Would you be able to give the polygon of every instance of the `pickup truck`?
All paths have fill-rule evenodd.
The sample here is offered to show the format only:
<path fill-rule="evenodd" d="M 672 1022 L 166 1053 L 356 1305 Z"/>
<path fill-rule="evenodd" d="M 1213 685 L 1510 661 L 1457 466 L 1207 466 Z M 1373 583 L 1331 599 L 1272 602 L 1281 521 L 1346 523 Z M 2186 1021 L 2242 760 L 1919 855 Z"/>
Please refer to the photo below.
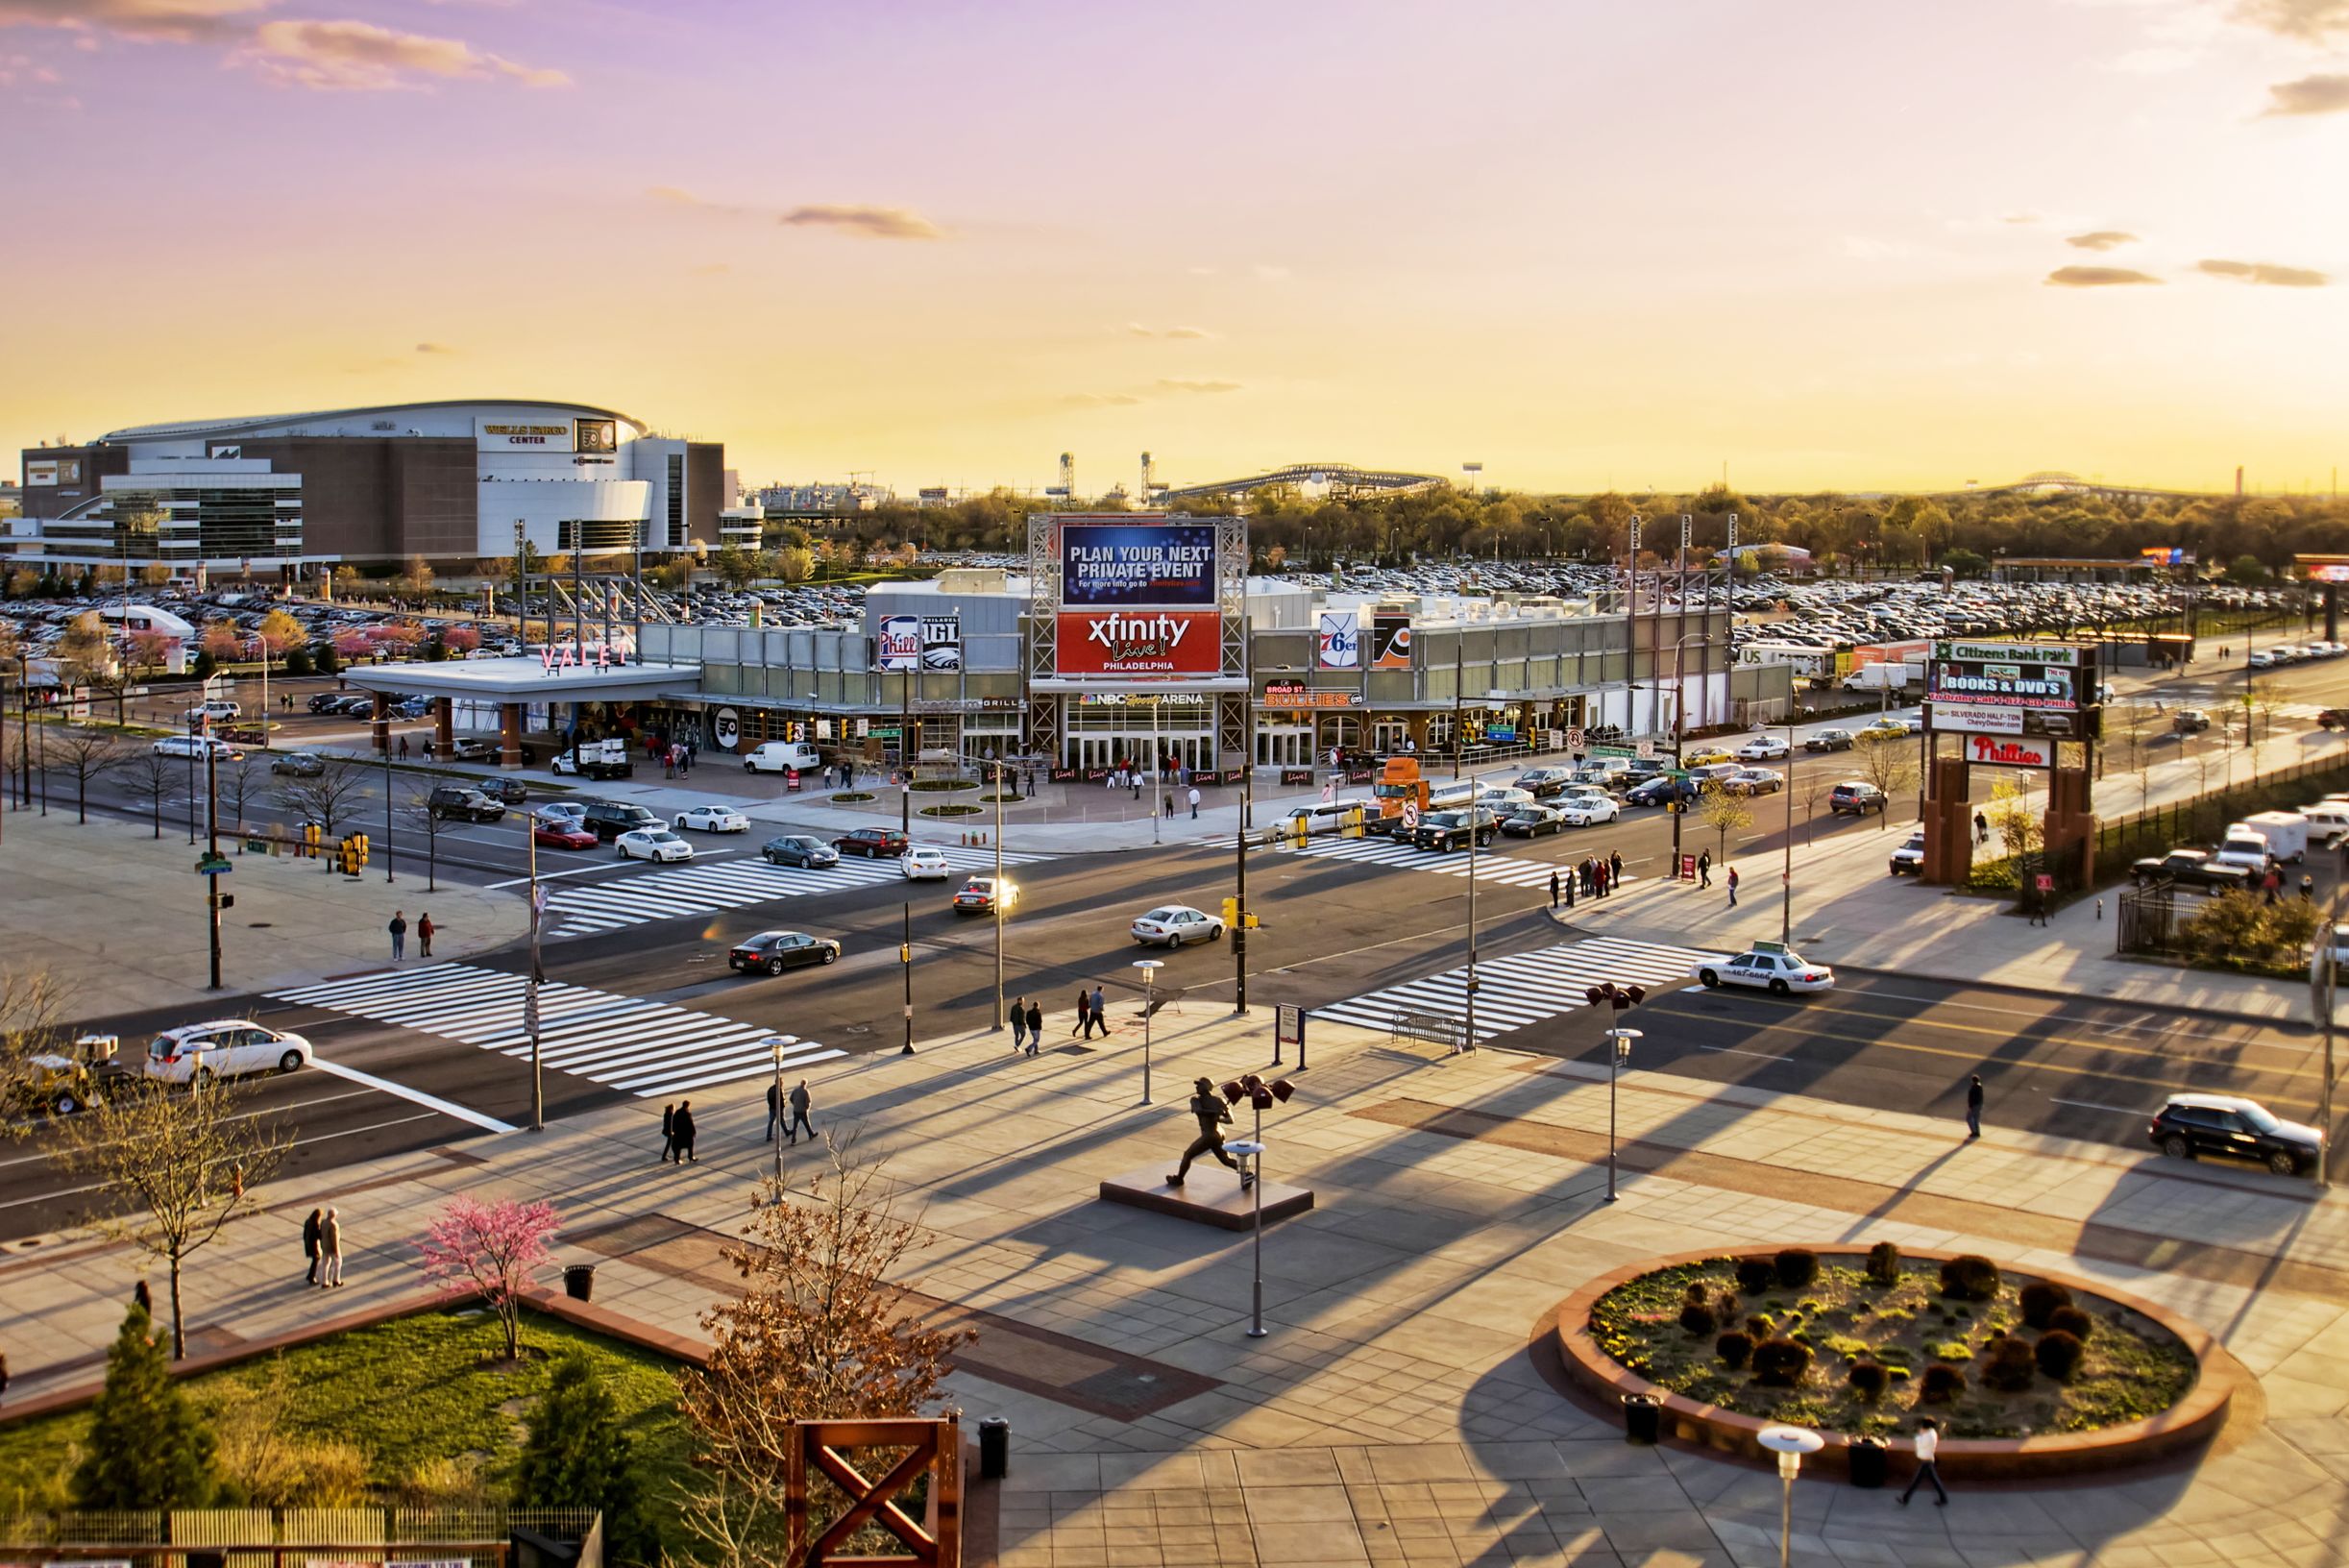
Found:
<path fill-rule="evenodd" d="M 2219 863 L 2207 850 L 2174 849 L 2165 856 L 2141 859 L 2132 864 L 2132 882 L 2141 885 L 2150 880 L 2166 879 L 2183 886 L 2199 887 L 2214 893 L 2246 889 L 2251 885 L 2250 872 L 2241 867 Z"/>

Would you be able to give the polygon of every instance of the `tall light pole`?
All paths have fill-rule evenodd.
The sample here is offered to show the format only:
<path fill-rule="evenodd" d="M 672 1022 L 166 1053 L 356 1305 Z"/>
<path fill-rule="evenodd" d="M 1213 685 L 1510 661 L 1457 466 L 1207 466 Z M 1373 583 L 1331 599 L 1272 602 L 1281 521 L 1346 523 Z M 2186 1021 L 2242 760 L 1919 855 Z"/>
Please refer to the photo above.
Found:
<path fill-rule="evenodd" d="M 1156 694 L 1150 698 L 1153 720 L 1153 743 L 1152 772 L 1154 781 L 1153 844 L 1161 843 L 1161 823 L 1165 814 L 1164 754 L 1161 730 L 1161 706 Z"/>
<path fill-rule="evenodd" d="M 1757 1442 L 1777 1454 L 1778 1472 L 1782 1482 L 1781 1568 L 1790 1568 L 1791 1539 L 1791 1505 L 1793 1484 L 1799 1472 L 1803 1456 L 1817 1451 L 1823 1446 L 1823 1438 L 1816 1432 L 1793 1426 L 1774 1425 L 1762 1430 L 1757 1435 Z"/>
<path fill-rule="evenodd" d="M 544 980 L 541 960 L 541 936 L 546 895 L 537 876 L 535 826 L 526 833 L 529 920 L 529 967 L 525 989 L 525 1026 L 529 1040 L 531 1063 L 532 1132 L 544 1132 L 543 1066 L 541 1048 L 541 1018 L 538 989 Z"/>
<path fill-rule="evenodd" d="M 904 1038 L 900 1055 L 916 1054 L 913 1041 L 914 1029 L 914 1016 L 911 981 L 912 962 L 911 932 L 911 906 L 909 900 L 902 905 L 902 936 L 900 951 L 901 968 L 903 972 L 903 1009 Z M 999 880 L 994 893 L 995 901 L 999 907 L 1004 894 Z"/>
<path fill-rule="evenodd" d="M 991 1032 L 1000 1032 L 1004 1027 L 1005 998 L 1005 905 L 1007 900 L 1003 858 L 1004 802 L 1003 763 L 998 759 L 993 762 L 995 805 L 994 846 L 995 895 L 993 901 L 995 977 L 995 1000 Z"/>
<path fill-rule="evenodd" d="M 773 1145 L 773 1179 L 779 1191 L 783 1182 L 783 1140 L 780 1124 L 784 1104 L 782 1083 L 782 1065 L 786 1045 L 796 1043 L 796 1036 L 774 1036 L 768 1041 L 771 1049 L 772 1076 L 771 1092 L 773 1097 L 769 1132 L 770 1139 Z"/>
<path fill-rule="evenodd" d="M 1795 783 L 1795 738 L 1791 698 L 1787 723 L 1787 749 L 1785 781 L 1786 816 L 1784 857 L 1782 875 L 1783 899 L 1781 942 L 1791 944 L 1792 854 L 1793 842 Z"/>
<path fill-rule="evenodd" d="M 222 990 L 221 896 L 217 870 L 206 873 L 209 957 L 209 990 Z M 207 820 L 208 842 L 207 860 L 216 866 L 220 861 L 217 832 L 217 752 L 208 747 L 206 756 L 207 783 Z"/>
<path fill-rule="evenodd" d="M 1622 1068 L 1627 1065 L 1634 1041 L 1644 1036 L 1641 1030 L 1619 1026 L 1603 1031 L 1610 1043 L 1610 1055 L 1607 1189 L 1603 1201 L 1611 1205 L 1618 1200 L 1617 1185 L 1618 1164 L 1617 1132 L 1617 1088 Z"/>
<path fill-rule="evenodd" d="M 1466 928 L 1467 967 L 1464 990 L 1465 1004 L 1462 1039 L 1456 1048 L 1463 1052 L 1476 1049 L 1476 1005 L 1479 983 L 1477 968 L 1477 862 L 1479 794 L 1473 790 L 1465 811 L 1468 841 L 1468 871 L 1466 894 Z"/>
<path fill-rule="evenodd" d="M 1219 1090 L 1229 1104 L 1236 1105 L 1245 1097 L 1254 1109 L 1254 1129 L 1250 1139 L 1228 1142 L 1227 1148 L 1242 1160 L 1243 1188 L 1253 1188 L 1255 1196 L 1253 1230 L 1254 1266 L 1252 1318 L 1247 1336 L 1258 1338 L 1266 1336 L 1262 1316 L 1262 1280 L 1261 1258 L 1263 1188 L 1261 1116 L 1275 1102 L 1285 1103 L 1295 1091 L 1293 1084 L 1282 1079 L 1268 1084 L 1254 1073 L 1225 1084 Z"/>
<path fill-rule="evenodd" d="M 1145 1042 L 1143 1087 L 1143 1104 L 1152 1104 L 1151 1066 L 1152 1062 L 1152 1026 L 1154 1015 L 1154 985 L 1156 972 L 1163 967 L 1162 961 L 1153 960 L 1135 961 L 1133 967 L 1142 971 L 1145 985 L 1144 1021 L 1145 1025 Z"/>
<path fill-rule="evenodd" d="M 388 723 L 384 731 L 383 753 L 384 826 L 384 858 L 387 885 L 394 881 L 392 859 L 393 786 L 392 747 Z"/>

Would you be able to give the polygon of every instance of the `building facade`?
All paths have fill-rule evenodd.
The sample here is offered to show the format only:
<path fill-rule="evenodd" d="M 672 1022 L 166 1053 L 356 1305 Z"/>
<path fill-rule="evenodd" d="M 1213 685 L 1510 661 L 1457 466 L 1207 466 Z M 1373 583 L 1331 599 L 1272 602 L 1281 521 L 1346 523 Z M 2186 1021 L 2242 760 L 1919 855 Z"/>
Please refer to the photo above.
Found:
<path fill-rule="evenodd" d="M 343 561 L 498 557 L 514 553 L 517 528 L 539 553 L 633 550 L 672 551 L 719 543 L 721 513 L 732 503 L 722 445 L 653 434 L 642 422 L 607 409 L 565 403 L 486 400 L 383 405 L 292 415 L 129 427 L 86 444 L 25 450 L 21 454 L 24 521 L 17 551 L 71 565 L 124 564 L 306 576 Z"/>

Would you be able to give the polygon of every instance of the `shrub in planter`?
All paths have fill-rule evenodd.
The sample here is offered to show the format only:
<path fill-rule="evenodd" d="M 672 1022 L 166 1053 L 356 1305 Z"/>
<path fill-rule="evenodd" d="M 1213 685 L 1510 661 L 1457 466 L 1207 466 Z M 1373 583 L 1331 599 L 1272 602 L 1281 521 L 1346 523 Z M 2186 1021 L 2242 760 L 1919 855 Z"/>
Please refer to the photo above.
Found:
<path fill-rule="evenodd" d="M 1887 1241 L 1874 1244 L 1869 1252 L 1866 1268 L 1867 1276 L 1872 1283 L 1879 1286 L 1889 1286 L 1897 1284 L 1900 1271 L 1901 1254 L 1896 1244 Z"/>
<path fill-rule="evenodd" d="M 2063 1285 L 2046 1282 L 2034 1282 L 2021 1287 L 2019 1293 L 2019 1302 L 2022 1322 L 2029 1328 L 2044 1331 L 2049 1327 L 2054 1311 L 2073 1306 L 2071 1294 Z"/>
<path fill-rule="evenodd" d="M 1755 1382 L 1766 1385 L 1792 1387 L 1800 1383 L 1810 1363 L 1812 1352 L 1805 1346 L 1786 1338 L 1771 1338 L 1756 1344 L 1750 1353 Z"/>
<path fill-rule="evenodd" d="M 1746 1321 L 1746 1331 L 1757 1340 L 1772 1337 L 1775 1332 L 1775 1323 L 1769 1314 L 1755 1314 L 1748 1317 Z"/>
<path fill-rule="evenodd" d="M 1939 1270 L 1941 1294 L 1961 1300 L 1987 1301 L 1994 1299 L 2000 1285 L 2000 1274 L 1994 1262 L 1979 1255 L 1965 1255 L 1943 1262 Z"/>
<path fill-rule="evenodd" d="M 1987 1363 L 1982 1374 L 1983 1380 L 1990 1387 L 2005 1392 L 2021 1392 L 2030 1386 L 2037 1370 L 2036 1359 L 2030 1342 L 2009 1335 L 1994 1341 L 1989 1347 Z"/>
<path fill-rule="evenodd" d="M 1744 1333 L 1733 1330 L 1721 1335 L 1716 1341 L 1715 1350 L 1722 1361 L 1732 1370 L 1745 1367 L 1754 1347 L 1754 1338 Z"/>
<path fill-rule="evenodd" d="M 2050 1314 L 2047 1324 L 2048 1330 L 2066 1333 L 2084 1342 L 2094 1333 L 2094 1319 L 2090 1313 L 2074 1306 L 2066 1306 Z"/>
<path fill-rule="evenodd" d="M 1701 1305 L 1706 1301 L 1708 1292 L 1705 1283 L 1701 1280 L 1689 1284 L 1684 1293 L 1684 1304 Z"/>
<path fill-rule="evenodd" d="M 1685 1302 L 1680 1311 L 1678 1320 L 1683 1330 L 1693 1335 L 1701 1336 L 1714 1334 L 1720 1325 L 1711 1308 L 1701 1301 Z"/>
<path fill-rule="evenodd" d="M 1775 1277 L 1780 1285 L 1791 1289 L 1804 1288 L 1817 1278 L 1820 1260 L 1815 1252 L 1804 1248 L 1789 1248 L 1777 1252 L 1773 1261 Z"/>
<path fill-rule="evenodd" d="M 1919 1398 L 1921 1403 L 1945 1404 L 1954 1400 L 1966 1387 L 1965 1373 L 1956 1366 L 1937 1362 L 1926 1367 L 1919 1382 Z"/>
<path fill-rule="evenodd" d="M 1768 1290 L 1777 1283 L 1777 1270 L 1774 1260 L 1760 1257 L 1748 1257 L 1737 1260 L 1735 1270 L 1739 1289 L 1749 1295 L 1758 1294 Z"/>
<path fill-rule="evenodd" d="M 1742 1305 L 1734 1291 L 1724 1288 L 1713 1301 L 1713 1310 L 1724 1324 L 1733 1324 L 1737 1321 Z"/>
<path fill-rule="evenodd" d="M 1847 1380 L 1856 1396 L 1866 1402 L 1872 1403 L 1880 1397 L 1889 1384 L 1889 1373 L 1886 1367 L 1872 1360 L 1858 1360 L 1851 1365 L 1847 1374 Z"/>
<path fill-rule="evenodd" d="M 2077 1367 L 2084 1351 L 2083 1341 L 2071 1334 L 2058 1330 L 2052 1330 L 2040 1337 L 2034 1349 L 2035 1361 L 2040 1371 L 2056 1382 L 2068 1382 Z"/>

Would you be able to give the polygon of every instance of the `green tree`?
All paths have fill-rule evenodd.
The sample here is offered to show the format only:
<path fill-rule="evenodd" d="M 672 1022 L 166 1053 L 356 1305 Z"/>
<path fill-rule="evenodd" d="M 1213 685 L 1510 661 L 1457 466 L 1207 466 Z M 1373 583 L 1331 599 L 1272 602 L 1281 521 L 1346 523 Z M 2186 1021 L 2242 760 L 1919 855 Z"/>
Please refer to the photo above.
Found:
<path fill-rule="evenodd" d="M 2237 585 L 2255 585 L 2264 582 L 2269 575 L 2266 567 L 2254 554 L 2244 553 L 2237 556 L 2226 569 L 2225 576 L 2228 582 Z"/>
<path fill-rule="evenodd" d="M 526 1434 L 513 1473 L 515 1499 L 526 1507 L 599 1508 L 603 1515 L 608 1555 L 626 1564 L 653 1561 L 657 1544 L 643 1511 L 633 1447 L 621 1423 L 616 1402 L 591 1363 L 575 1352 L 553 1365 L 546 1391 L 526 1420 Z"/>
<path fill-rule="evenodd" d="M 1701 825 L 1717 833 L 1717 845 L 1715 859 L 1726 866 L 1726 839 L 1732 831 L 1742 832 L 1753 824 L 1753 816 L 1745 797 L 1730 794 L 1716 781 L 1708 780 L 1701 788 L 1691 813 Z"/>
<path fill-rule="evenodd" d="M 145 1307 L 132 1306 L 109 1354 L 105 1383 L 94 1408 L 88 1445 L 70 1481 L 77 1506 L 88 1509 L 197 1507 L 209 1503 L 216 1489 L 213 1461 L 216 1440 L 169 1374 L 167 1358 L 156 1341 L 155 1327 Z"/>

